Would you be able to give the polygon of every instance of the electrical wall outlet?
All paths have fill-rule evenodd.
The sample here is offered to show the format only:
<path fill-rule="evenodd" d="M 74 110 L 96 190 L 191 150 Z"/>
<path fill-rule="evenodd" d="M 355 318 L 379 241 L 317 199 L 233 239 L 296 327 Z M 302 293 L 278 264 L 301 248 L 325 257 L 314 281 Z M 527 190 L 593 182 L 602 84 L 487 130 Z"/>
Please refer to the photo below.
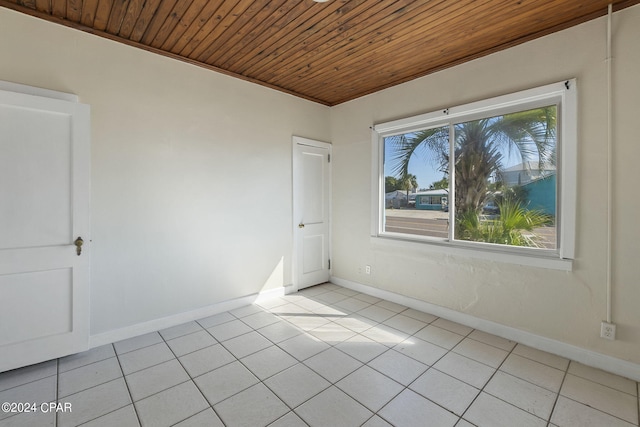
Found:
<path fill-rule="evenodd" d="M 612 323 L 609 323 L 605 321 L 602 321 L 601 326 L 601 331 L 600 335 L 602 339 L 603 338 L 610 340 L 615 340 L 616 329 L 616 325 Z"/>
<path fill-rule="evenodd" d="M 366 265 L 365 268 L 365 272 L 367 275 L 371 274 L 371 267 L 370 265 Z"/>

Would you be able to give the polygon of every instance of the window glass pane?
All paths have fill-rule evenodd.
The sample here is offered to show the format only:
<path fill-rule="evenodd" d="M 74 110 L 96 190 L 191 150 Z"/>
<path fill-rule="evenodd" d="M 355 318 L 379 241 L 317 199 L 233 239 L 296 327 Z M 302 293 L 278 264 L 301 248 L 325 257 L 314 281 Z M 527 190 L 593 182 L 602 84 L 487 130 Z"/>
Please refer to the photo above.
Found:
<path fill-rule="evenodd" d="M 557 110 L 556 105 L 459 123 L 454 126 L 455 138 L 455 239 L 507 245 L 552 249 L 557 247 L 556 226 L 556 199 L 557 191 L 556 168 L 556 124 Z"/>
<path fill-rule="evenodd" d="M 396 135 L 383 138 L 384 150 L 385 203 L 383 231 L 447 239 L 449 234 L 448 208 L 449 192 L 448 172 L 449 168 L 449 125 Z"/>

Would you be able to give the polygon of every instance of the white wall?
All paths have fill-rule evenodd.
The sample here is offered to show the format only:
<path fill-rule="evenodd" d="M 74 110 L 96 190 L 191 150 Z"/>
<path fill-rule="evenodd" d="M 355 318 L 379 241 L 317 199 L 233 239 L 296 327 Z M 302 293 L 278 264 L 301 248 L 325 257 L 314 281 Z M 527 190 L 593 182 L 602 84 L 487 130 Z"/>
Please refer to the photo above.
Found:
<path fill-rule="evenodd" d="M 611 342 L 599 338 L 600 321 L 606 318 L 607 163 L 606 129 L 606 18 L 600 19 L 332 108 L 333 174 L 333 275 L 338 278 L 371 286 L 414 298 L 535 334 L 640 364 L 640 286 L 638 280 L 638 250 L 640 239 L 638 184 L 640 180 L 638 132 L 637 123 L 640 110 L 640 51 L 637 44 L 640 39 L 640 5 L 614 14 L 613 25 L 614 83 L 614 196 L 613 275 L 614 279 L 613 320 L 618 326 L 618 340 Z M 370 237 L 371 177 L 371 125 L 559 81 L 574 77 L 578 78 L 579 124 L 577 231 L 577 258 L 572 272 L 557 271 L 444 254 L 415 245 L 411 247 L 394 245 Z M 362 274 L 364 265 L 372 265 L 371 275 Z"/>
<path fill-rule="evenodd" d="M 91 334 L 98 334 L 290 284 L 292 240 L 291 167 L 291 135 L 297 135 L 329 141 L 329 109 L 279 92 L 4 9 L 0 7 L 0 80 L 77 94 L 81 102 L 90 104 L 92 125 L 92 233 Z"/>
<path fill-rule="evenodd" d="M 333 276 L 360 282 L 640 364 L 640 287 L 637 280 L 640 227 L 637 223 L 640 145 L 636 143 L 640 88 L 637 77 L 640 66 L 640 5 L 614 14 L 615 201 L 614 206 L 614 321 L 618 326 L 618 340 L 611 342 L 599 339 L 599 323 L 605 316 L 606 250 L 606 112 L 605 19 L 598 20 L 329 109 L 258 86 L 0 8 L 0 79 L 79 95 L 92 109 L 92 334 L 102 333 L 291 283 L 291 134 L 333 141 Z M 369 237 L 371 152 L 369 125 L 565 79 L 578 77 L 580 134 L 577 239 L 577 259 L 572 273 L 553 271 L 448 255 L 420 249 L 402 249 L 375 242 Z M 373 266 L 371 276 L 357 273 L 366 264 Z"/>

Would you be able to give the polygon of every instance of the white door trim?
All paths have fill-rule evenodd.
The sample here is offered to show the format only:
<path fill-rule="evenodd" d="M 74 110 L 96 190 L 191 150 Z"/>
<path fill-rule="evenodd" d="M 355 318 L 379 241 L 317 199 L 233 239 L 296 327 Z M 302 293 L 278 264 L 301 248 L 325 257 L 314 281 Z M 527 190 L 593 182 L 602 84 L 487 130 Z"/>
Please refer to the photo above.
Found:
<path fill-rule="evenodd" d="M 77 95 L 42 88 L 34 87 L 6 81 L 0 81 L 0 90 L 13 92 L 61 100 L 78 103 L 79 100 Z"/>
<path fill-rule="evenodd" d="M 293 292 L 300 290 L 299 274 L 298 267 L 300 246 L 298 237 L 300 230 L 298 226 L 300 214 L 299 211 L 300 207 L 296 202 L 296 194 L 297 188 L 296 179 L 300 165 L 297 164 L 296 155 L 296 150 L 298 146 L 306 146 L 324 149 L 328 150 L 329 159 L 331 159 L 332 151 L 332 146 L 330 143 L 297 136 L 292 136 L 292 234 L 293 238 L 292 269 Z M 327 179 L 328 193 L 327 205 L 328 213 L 328 228 L 327 235 L 329 260 L 331 260 L 331 211 L 331 189 L 332 180 L 331 167 L 331 160 L 328 163 L 328 175 Z M 329 280 L 331 273 L 331 268 L 328 268 L 327 280 Z"/>

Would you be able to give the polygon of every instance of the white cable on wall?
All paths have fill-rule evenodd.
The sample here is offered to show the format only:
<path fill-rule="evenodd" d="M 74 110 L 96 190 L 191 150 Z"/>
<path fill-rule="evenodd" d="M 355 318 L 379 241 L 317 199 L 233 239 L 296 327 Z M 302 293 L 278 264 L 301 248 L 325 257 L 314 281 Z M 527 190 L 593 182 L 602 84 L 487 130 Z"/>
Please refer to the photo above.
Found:
<path fill-rule="evenodd" d="M 612 323 L 612 236 L 613 224 L 612 217 L 613 195 L 613 178 L 612 167 L 613 165 L 612 152 L 612 58 L 611 46 L 612 46 L 611 26 L 612 22 L 612 6 L 611 2 L 608 6 L 607 33 L 607 51 L 606 55 L 607 73 L 607 188 L 607 266 L 607 277 L 606 302 L 607 306 L 606 319 L 607 323 Z"/>

